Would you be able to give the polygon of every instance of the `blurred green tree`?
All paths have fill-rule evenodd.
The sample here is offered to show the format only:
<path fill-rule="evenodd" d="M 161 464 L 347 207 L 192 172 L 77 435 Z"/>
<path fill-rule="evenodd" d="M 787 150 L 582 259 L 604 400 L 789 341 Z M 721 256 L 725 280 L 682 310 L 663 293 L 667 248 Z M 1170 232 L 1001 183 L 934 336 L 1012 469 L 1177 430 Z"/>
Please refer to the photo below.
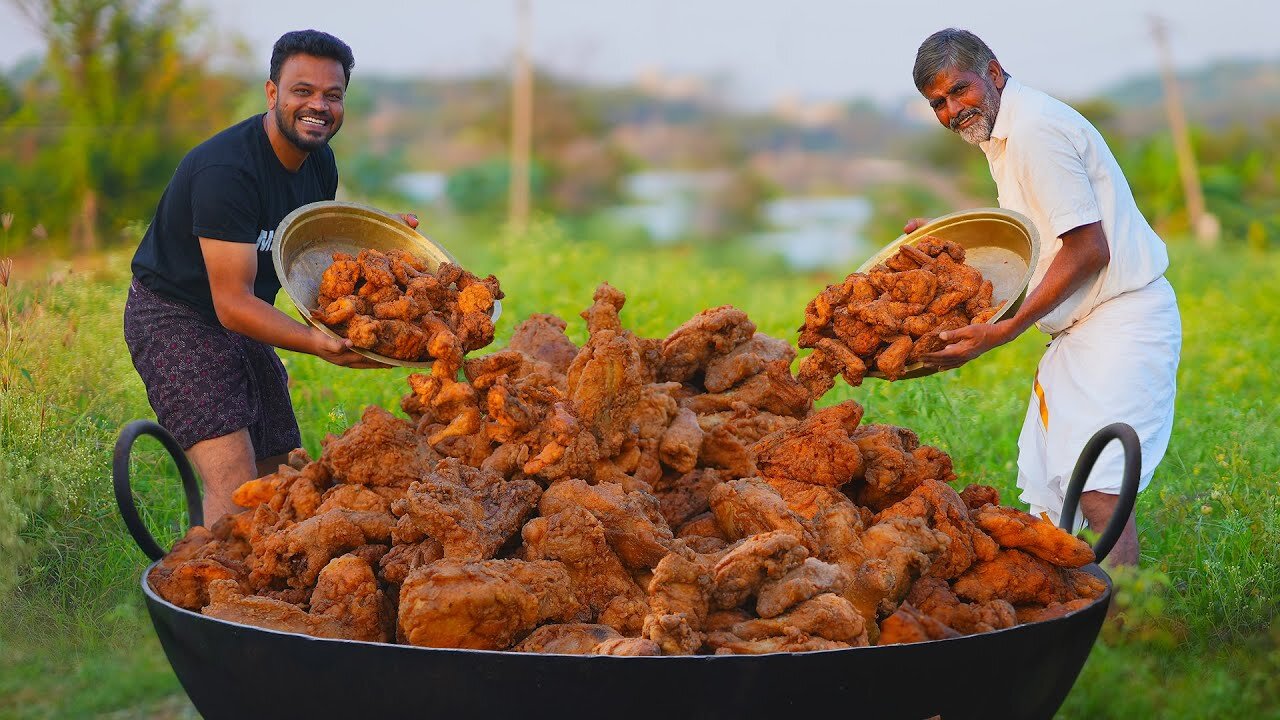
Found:
<path fill-rule="evenodd" d="M 54 238 L 67 238 L 75 251 L 91 250 L 103 243 L 103 231 L 117 231 L 131 221 L 152 216 L 158 193 L 185 151 L 227 123 L 226 109 L 234 81 L 207 73 L 207 53 L 193 46 L 200 20 L 177 0 L 9 0 L 47 41 L 44 65 L 19 89 L 20 105 L 0 124 L 0 206 L 19 215 L 18 227 L 44 226 Z"/>

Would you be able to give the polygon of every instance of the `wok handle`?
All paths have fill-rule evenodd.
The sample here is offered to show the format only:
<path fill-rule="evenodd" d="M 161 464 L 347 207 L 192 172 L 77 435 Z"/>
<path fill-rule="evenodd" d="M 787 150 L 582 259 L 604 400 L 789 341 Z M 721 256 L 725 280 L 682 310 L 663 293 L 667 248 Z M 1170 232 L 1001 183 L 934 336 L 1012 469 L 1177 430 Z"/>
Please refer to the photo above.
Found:
<path fill-rule="evenodd" d="M 134 500 L 129 477 L 129 462 L 132 448 L 139 435 L 149 435 L 158 439 L 173 459 L 180 474 L 186 497 L 190 526 L 203 525 L 202 501 L 200 490 L 189 462 L 179 443 L 157 423 L 147 420 L 134 420 L 122 429 L 115 446 L 113 460 L 113 483 L 116 500 L 124 523 L 140 549 L 154 561 L 164 556 L 166 551 L 161 548 L 140 518 Z"/>
<path fill-rule="evenodd" d="M 1059 526 L 1070 533 L 1074 524 L 1075 514 L 1084 485 L 1103 449 L 1113 440 L 1120 439 L 1124 453 L 1124 467 L 1118 503 L 1107 525 L 1093 549 L 1097 562 L 1101 562 L 1109 553 L 1119 538 L 1134 508 L 1141 472 L 1141 453 L 1140 442 L 1136 432 L 1129 424 L 1118 422 L 1102 428 L 1087 442 L 1078 460 L 1066 491 Z"/>

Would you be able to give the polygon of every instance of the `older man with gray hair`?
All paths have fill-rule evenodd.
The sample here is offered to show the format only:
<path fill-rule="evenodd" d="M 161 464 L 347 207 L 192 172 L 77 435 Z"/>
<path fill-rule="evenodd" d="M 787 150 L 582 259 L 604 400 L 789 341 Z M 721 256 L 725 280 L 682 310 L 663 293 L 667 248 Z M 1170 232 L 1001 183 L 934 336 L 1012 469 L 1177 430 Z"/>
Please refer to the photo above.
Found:
<path fill-rule="evenodd" d="M 984 152 L 997 188 L 1000 206 L 1027 215 L 1040 233 L 1042 250 L 1025 300 L 1014 315 L 996 323 L 973 325 L 940 335 L 947 347 L 923 359 L 942 368 L 953 368 L 1013 339 L 1033 325 L 1052 337 L 1036 371 L 1026 418 L 1019 438 L 1018 487 L 1033 513 L 1046 512 L 1056 522 L 1074 463 L 1088 438 L 1105 425 L 1122 420 L 1135 428 L 1141 441 L 1144 468 L 1139 487 L 1145 489 L 1167 448 L 1173 422 L 1176 373 L 1181 345 L 1181 324 L 1174 291 L 1163 275 L 1169 263 L 1166 248 L 1139 211 L 1123 173 L 1100 133 L 1082 116 L 1067 105 L 1012 78 L 981 38 L 966 30 L 944 29 L 928 37 L 917 51 L 913 80 L 941 123 Z M 1080 507 L 1090 527 L 1101 530 L 1116 508 L 1123 464 L 1119 448 L 1114 444 L 1103 453 L 1085 487 Z M 1109 559 L 1116 564 L 1137 564 L 1139 548 L 1133 515 Z M 908 233 L 925 222 L 914 218 L 904 228 Z"/>

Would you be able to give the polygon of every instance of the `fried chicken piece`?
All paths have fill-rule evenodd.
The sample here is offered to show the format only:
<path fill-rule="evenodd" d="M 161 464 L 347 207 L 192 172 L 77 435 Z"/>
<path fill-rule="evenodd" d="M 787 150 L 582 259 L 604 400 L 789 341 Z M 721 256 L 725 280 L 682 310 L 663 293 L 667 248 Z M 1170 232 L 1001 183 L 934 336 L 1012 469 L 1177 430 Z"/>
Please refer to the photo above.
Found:
<path fill-rule="evenodd" d="M 809 557 L 780 576 L 766 580 L 757 592 L 756 611 L 762 618 L 776 618 L 796 606 L 825 593 L 843 593 L 850 580 L 846 571 L 838 565 Z M 847 638 L 822 635 L 828 639 L 843 640 Z"/>
<path fill-rule="evenodd" d="M 686 539 L 702 537 L 720 540 L 727 544 L 731 540 L 720 528 L 714 514 L 708 511 L 696 516 L 678 527 L 676 537 Z"/>
<path fill-rule="evenodd" d="M 866 560 L 856 568 L 844 567 L 850 576 L 850 581 L 843 594 L 870 624 L 892 613 L 909 591 L 912 583 L 928 571 L 932 558 L 945 549 L 949 541 L 946 535 L 931 529 L 919 518 L 891 518 L 869 527 L 859 538 Z"/>
<path fill-rule="evenodd" d="M 1046 518 L 1039 518 L 1015 508 L 990 505 L 974 511 L 974 521 L 1001 546 L 1007 548 L 1016 548 L 1061 567 L 1081 567 L 1093 562 L 1095 558 L 1092 548 L 1082 540 L 1059 528 Z"/>
<path fill-rule="evenodd" d="M 969 510 L 959 495 L 947 485 L 930 479 L 923 482 L 901 501 L 880 512 L 876 517 L 876 521 L 894 517 L 917 517 L 923 519 L 929 526 L 946 534 L 951 539 L 947 549 L 933 560 L 928 575 L 948 580 L 957 577 L 979 559 L 993 559 L 998 549 L 994 541 L 973 523 L 969 515 Z"/>
<path fill-rule="evenodd" d="M 687 408 L 679 408 L 661 438 L 659 445 L 659 456 L 663 464 L 681 473 L 688 473 L 696 467 L 703 439 L 704 433 L 698 422 L 696 414 Z"/>
<path fill-rule="evenodd" d="M 893 300 L 906 303 L 926 305 L 933 300 L 938 287 L 938 279 L 931 271 L 924 269 L 914 269 L 889 275 L 884 292 Z"/>
<path fill-rule="evenodd" d="M 912 316 L 904 319 L 902 327 L 903 332 L 916 339 L 931 331 L 939 323 L 939 318 L 931 313 L 926 312 L 919 315 Z"/>
<path fill-rule="evenodd" d="M 964 574 L 954 581 L 953 588 L 957 595 L 968 600 L 981 602 L 1001 598 L 1013 605 L 1047 605 L 1075 600 L 1081 597 L 1096 597 L 1105 592 L 1105 583 L 1083 570 L 1060 568 L 1019 549 L 1001 549 L 994 559 L 976 563 Z"/>
<path fill-rule="evenodd" d="M 465 349 L 455 330 L 437 310 L 423 315 L 419 322 L 422 331 L 427 337 L 424 355 L 435 360 L 432 367 L 432 375 L 447 380 L 457 380 L 458 371 L 462 368 Z"/>
<path fill-rule="evenodd" d="M 189 530 L 148 574 L 148 581 L 154 591 L 171 604 L 191 610 L 198 610 L 208 602 L 209 585 L 216 580 L 230 580 L 240 584 L 246 572 L 244 564 L 220 554 L 220 542 L 215 539 L 211 531 L 202 526 L 195 526 Z"/>
<path fill-rule="evenodd" d="M 865 362 L 848 347 L 838 340 L 823 338 L 817 342 L 815 351 L 802 361 L 798 375 L 798 380 L 808 391 L 812 398 L 819 398 L 834 386 L 834 378 L 838 374 L 852 387 L 860 386 L 867 370 Z"/>
<path fill-rule="evenodd" d="M 494 305 L 494 298 L 488 287 L 480 283 L 474 283 L 459 291 L 457 299 L 458 310 L 463 314 L 476 314 L 487 316 L 492 312 Z"/>
<path fill-rule="evenodd" d="M 395 544 L 379 560 L 379 576 L 387 583 L 398 585 L 402 583 L 412 571 L 420 567 L 424 567 L 444 557 L 444 550 L 442 545 L 434 539 L 428 537 L 416 542 L 403 542 Z"/>
<path fill-rule="evenodd" d="M 411 484 L 405 498 L 392 503 L 392 512 L 399 518 L 396 529 L 411 527 L 443 544 L 445 558 L 467 560 L 489 559 L 521 526 L 534 511 L 541 495 L 541 487 L 535 482 L 526 478 L 507 480 L 496 474 L 468 467 L 451 458 L 446 458 L 424 480 Z M 411 533 L 405 540 L 412 542 L 422 539 Z"/>
<path fill-rule="evenodd" d="M 486 313 L 475 312 L 462 315 L 457 325 L 456 334 L 459 342 L 465 352 L 477 350 L 485 347 L 493 341 L 495 336 L 495 327 L 491 316 Z"/>
<path fill-rule="evenodd" d="M 322 441 L 323 451 L 320 465 L 338 482 L 375 486 L 407 487 L 411 483 L 424 477 L 433 469 L 440 457 L 414 429 L 409 422 L 395 417 L 380 407 L 371 404 L 366 409 L 360 421 L 349 428 L 339 437 L 329 436 Z"/>
<path fill-rule="evenodd" d="M 598 445 L 594 435 L 582 424 L 564 403 L 556 403 L 540 427 L 539 437 L 535 446 L 539 451 L 525 463 L 522 470 L 525 474 L 539 477 L 549 482 L 567 478 L 592 477 L 593 469 L 599 457 Z"/>
<path fill-rule="evenodd" d="M 912 246 L 931 257 L 936 257 L 945 252 L 956 262 L 963 262 L 966 256 L 964 248 L 956 242 L 929 235 L 918 239 Z"/>
<path fill-rule="evenodd" d="M 595 435 L 601 457 L 612 457 L 632 435 L 631 428 L 646 380 L 639 349 L 634 337 L 629 332 L 604 329 L 594 333 L 572 362 L 567 375 L 568 394 L 575 416 Z"/>
<path fill-rule="evenodd" d="M 879 334 L 886 337 L 901 334 L 903 321 L 907 318 L 919 314 L 924 311 L 926 306 L 922 304 L 900 302 L 883 296 L 881 298 L 866 304 L 853 313 L 854 317 L 875 327 Z"/>
<path fill-rule="evenodd" d="M 322 305 L 318 305 L 316 309 L 311 311 L 312 318 L 332 327 L 346 323 L 358 315 L 366 315 L 370 312 L 371 306 L 366 300 L 354 294 L 350 294 L 330 300 L 326 297 L 320 298 L 326 302 Z"/>
<path fill-rule="evenodd" d="M 940 316 L 935 325 L 916 340 L 908 356 L 908 360 L 912 362 L 919 361 L 924 355 L 941 350 L 949 344 L 939 338 L 941 333 L 969 325 L 968 318 L 956 311 L 952 313 Z"/>
<path fill-rule="evenodd" d="M 960 637 L 960 633 L 934 618 L 916 609 L 909 603 L 903 603 L 895 612 L 881 622 L 879 638 L 876 645 L 902 644 Z"/>
<path fill-rule="evenodd" d="M 720 472 L 710 468 L 702 468 L 679 474 L 667 474 L 654 486 L 653 495 L 659 500 L 661 512 L 670 527 L 676 527 L 709 510 L 709 495 L 711 488 L 721 481 Z"/>
<path fill-rule="evenodd" d="M 905 428 L 889 425 L 871 424 L 861 426 L 853 433 L 853 439 L 861 451 L 865 467 L 863 482 L 852 484 L 846 491 L 851 493 L 855 501 L 878 512 L 905 498 L 927 478 L 947 483 L 955 479 L 949 456 L 932 446 L 921 446 L 915 433 Z"/>
<path fill-rule="evenodd" d="M 654 642 L 642 637 L 622 637 L 605 640 L 595 647 L 590 654 L 597 655 L 622 656 L 658 656 L 662 654 L 661 648 Z"/>
<path fill-rule="evenodd" d="M 838 487 L 863 473 L 862 453 L 852 437 L 863 415 L 863 408 L 855 401 L 850 400 L 814 413 L 794 427 L 765 437 L 751 447 L 756 466 L 765 478 L 789 480 L 801 480 L 811 484 Z"/>
<path fill-rule="evenodd" d="M 544 622 L 577 622 L 582 611 L 574 596 L 569 574 L 561 563 L 544 560 L 526 561 L 513 559 L 476 561 L 444 559 L 413 571 L 400 587 L 399 624 L 407 644 L 429 647 L 505 650 Z"/>
<path fill-rule="evenodd" d="M 232 501 L 242 507 L 252 509 L 265 504 L 278 514 L 283 519 L 296 522 L 307 519 L 316 513 L 321 502 L 321 494 L 330 483 L 330 476 L 320 463 L 312 461 L 299 470 L 287 464 L 279 466 L 277 472 L 245 482 L 232 493 Z"/>
<path fill-rule="evenodd" d="M 332 258 L 333 262 L 322 274 L 317 290 L 317 304 L 322 307 L 339 298 L 354 295 L 357 284 L 361 279 L 361 268 L 359 263 L 349 255 L 342 253 L 333 253 Z"/>
<path fill-rule="evenodd" d="M 390 512 L 391 502 L 386 498 L 366 486 L 351 484 L 340 484 L 331 488 L 324 493 L 315 512 L 320 513 L 335 509 L 342 509 L 360 511 Z"/>
<path fill-rule="evenodd" d="M 374 249 L 367 248 L 360 250 L 355 261 L 360 265 L 361 273 L 366 285 L 378 287 L 396 287 L 396 279 L 391 269 L 391 260 L 383 253 Z"/>
<path fill-rule="evenodd" d="M 426 354 L 430 338 L 421 328 L 414 324 L 403 320 L 378 320 L 366 315 L 354 315 L 347 324 L 347 336 L 355 347 L 365 349 L 378 354 L 403 360 L 417 361 Z"/>
<path fill-rule="evenodd" d="M 622 637 L 615 629 L 606 625 L 586 623 L 558 623 L 540 626 L 511 649 L 515 651 L 548 654 L 585 655 L 594 654 L 595 647 L 608 640 L 618 639 Z"/>
<path fill-rule="evenodd" d="M 778 415 L 802 418 L 811 411 L 813 399 L 807 388 L 791 375 L 788 361 L 777 360 L 765 364 L 763 371 L 752 376 L 727 392 L 701 394 L 688 399 L 683 405 L 697 414 L 707 414 L 728 410 L 738 401 L 758 409 Z"/>
<path fill-rule="evenodd" d="M 704 310 L 674 330 L 663 342 L 660 378 L 665 381 L 684 382 L 703 372 L 710 361 L 719 356 L 725 355 L 754 336 L 756 328 L 744 312 L 729 305 Z"/>
<path fill-rule="evenodd" d="M 852 648 L 849 643 L 834 641 L 808 635 L 795 627 L 785 629 L 785 634 L 767 637 L 755 640 L 745 640 L 731 632 L 713 632 L 708 635 L 707 644 L 717 655 L 728 654 L 750 654 L 793 653 Z"/>
<path fill-rule="evenodd" d="M 579 505 L 590 512 L 603 526 L 609 545 L 629 570 L 652 568 L 667 555 L 674 536 L 661 513 L 659 500 L 642 490 L 625 491 L 619 484 L 609 482 L 590 485 L 576 477 L 555 482 L 545 491 L 539 504 L 539 514 L 548 516 Z"/>
<path fill-rule="evenodd" d="M 845 495 L 835 488 L 782 478 L 774 478 L 766 477 L 765 479 L 783 498 L 790 509 L 798 515 L 807 520 L 811 520 L 828 506 L 834 503 L 853 504 Z"/>
<path fill-rule="evenodd" d="M 818 339 L 825 336 L 829 337 L 828 326 L 835 322 L 841 310 L 847 311 L 860 307 L 878 297 L 878 292 L 870 283 L 866 275 L 854 273 L 847 276 L 842 283 L 829 285 L 807 305 L 805 310 L 804 323 L 800 329 L 799 346 L 803 348 L 813 348 Z"/>
<path fill-rule="evenodd" d="M 606 624 L 603 619 L 598 620 L 610 605 L 614 605 L 615 621 L 622 620 L 622 626 L 613 626 L 620 634 L 638 635 L 647 610 L 646 593 L 634 581 L 608 543 L 603 526 L 589 511 L 580 506 L 572 506 L 552 515 L 534 518 L 524 525 L 522 532 L 526 558 L 532 560 L 556 560 L 564 564 L 570 576 L 578 602 L 589 610 L 591 619 Z"/>
<path fill-rule="evenodd" d="M 838 308 L 834 314 L 831 328 L 836 338 L 856 355 L 869 357 L 874 355 L 884 339 L 875 326 L 860 319 L 848 308 Z"/>
<path fill-rule="evenodd" d="M 768 581 L 778 578 L 803 562 L 809 553 L 796 537 L 781 531 L 773 531 L 749 536 L 730 549 L 714 566 L 714 582 L 711 597 L 714 608 L 725 609 L 737 607 L 759 591 L 762 585 Z"/>
<path fill-rule="evenodd" d="M 508 344 L 508 348 L 548 364 L 560 374 L 566 374 L 573 359 L 578 354 L 578 348 L 565 334 L 566 322 L 555 315 L 540 313 L 534 313 L 516 327 Z"/>
<path fill-rule="evenodd" d="M 998 490 L 991 486 L 976 484 L 971 484 L 962 489 L 959 493 L 961 498 L 971 511 L 975 511 L 987 504 L 1000 505 L 1000 499 Z"/>
<path fill-rule="evenodd" d="M 766 482 L 757 477 L 723 482 L 715 486 L 709 494 L 709 501 L 719 526 L 730 539 L 736 540 L 771 531 L 781 531 L 798 539 L 812 555 L 820 549 L 817 538 L 802 518 L 790 510 L 780 494 Z"/>
<path fill-rule="evenodd" d="M 402 295 L 394 300 L 380 302 L 372 306 L 372 314 L 376 319 L 387 320 L 395 319 L 412 323 L 420 318 L 432 308 L 425 307 L 411 296 Z"/>
<path fill-rule="evenodd" d="M 770 619 L 761 618 L 744 621 L 733 626 L 731 633 L 745 640 L 755 640 L 786 635 L 794 629 L 812 637 L 846 643 L 852 646 L 864 646 L 869 644 L 865 620 L 847 600 L 833 592 L 824 592 L 802 601 L 788 612 Z"/>
<path fill-rule="evenodd" d="M 234 581 L 220 580 L 210 584 L 210 601 L 200 612 L 214 618 L 280 631 L 299 633 L 320 637 L 378 642 L 386 642 L 388 637 L 384 598 L 368 562 L 354 555 L 347 554 L 329 561 L 320 572 L 311 599 L 309 613 L 290 603 L 271 598 L 249 595 Z"/>
<path fill-rule="evenodd" d="M 1075 600 L 1068 601 L 1064 603 L 1052 603 L 1046 606 L 1032 605 L 1023 605 L 1015 608 L 1017 624 L 1023 624 L 1060 618 L 1091 605 L 1096 599 L 1092 597 L 1083 597 Z"/>
<path fill-rule="evenodd" d="M 197 611 L 209 602 L 209 586 L 216 581 L 229 581 L 243 587 L 244 568 L 238 571 L 214 559 L 197 558 L 169 564 L 156 565 L 148 574 L 148 581 L 154 591 L 170 603 L 189 610 Z"/>
<path fill-rule="evenodd" d="M 530 432 L 550 413 L 556 402 L 563 399 L 561 392 L 543 376 L 535 374 L 514 379 L 510 376 L 501 376 L 495 380 L 485 396 L 488 419 L 485 429 L 487 436 L 498 442 L 509 442 Z"/>
<path fill-rule="evenodd" d="M 643 638 L 621 636 L 612 628 L 606 625 L 579 623 L 548 624 L 540 627 L 514 647 L 515 651 L 548 654 L 633 656 L 648 656 L 661 655 L 661 649 L 653 642 Z"/>
<path fill-rule="evenodd" d="M 888 339 L 888 344 L 878 352 L 875 358 L 876 368 L 890 381 L 899 379 L 903 374 L 908 357 L 914 346 L 914 343 L 910 335 L 900 335 Z"/>
<path fill-rule="evenodd" d="M 276 514 L 264 505 L 257 508 L 254 520 L 253 550 L 248 559 L 250 585 L 256 589 L 275 587 L 307 588 L 314 584 L 319 573 L 332 559 L 373 541 L 390 539 L 390 526 L 380 513 L 366 513 L 344 510 L 331 510 L 295 524 L 283 523 L 284 527 L 278 527 Z"/>
<path fill-rule="evenodd" d="M 687 550 L 669 553 L 658 562 L 648 588 L 650 612 L 643 622 L 643 635 L 658 645 L 665 655 L 686 655 L 695 653 L 702 646 L 705 636 L 702 627 L 710 608 L 710 597 L 713 585 L 713 571 L 705 559 Z"/>
<path fill-rule="evenodd" d="M 945 580 L 937 577 L 924 577 L 915 583 L 905 602 L 962 634 L 973 634 L 1011 627 L 1018 624 L 1019 620 L 1012 605 L 1000 599 L 977 603 L 965 603 L 957 597 Z"/>
<path fill-rule="evenodd" d="M 768 365 L 782 361 L 788 368 L 796 356 L 796 352 L 788 342 L 756 332 L 751 339 L 738 345 L 726 354 L 712 358 L 707 365 L 703 383 L 707 390 L 714 393 L 724 392 L 746 379 L 763 371 Z"/>
<path fill-rule="evenodd" d="M 495 300 L 500 300 L 506 297 L 500 286 L 498 279 L 493 274 L 480 278 L 474 274 L 468 271 L 462 270 L 460 276 L 456 279 L 455 284 L 458 290 L 462 291 L 477 283 L 484 285 Z"/>
<path fill-rule="evenodd" d="M 998 314 L 1007 301 L 1001 301 L 1001 302 L 985 309 L 973 315 L 971 319 L 971 324 L 982 324 L 988 322 Z"/>
<path fill-rule="evenodd" d="M 619 314 L 625 303 L 626 299 L 624 294 L 606 282 L 602 282 L 593 293 L 593 305 L 579 314 L 587 322 L 588 331 L 591 336 L 602 330 L 622 331 Z"/>

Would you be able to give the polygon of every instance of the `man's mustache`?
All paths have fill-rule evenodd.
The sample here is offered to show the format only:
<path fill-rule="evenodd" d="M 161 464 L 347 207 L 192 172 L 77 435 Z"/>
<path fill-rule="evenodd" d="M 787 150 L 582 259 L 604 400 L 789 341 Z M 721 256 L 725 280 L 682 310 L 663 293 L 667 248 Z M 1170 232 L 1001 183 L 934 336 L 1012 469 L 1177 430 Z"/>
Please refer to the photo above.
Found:
<path fill-rule="evenodd" d="M 967 121 L 971 117 L 981 114 L 981 110 L 977 108 L 970 108 L 963 111 L 954 117 L 952 119 L 949 124 L 950 128 L 954 131 L 958 130 L 960 125 Z"/>

